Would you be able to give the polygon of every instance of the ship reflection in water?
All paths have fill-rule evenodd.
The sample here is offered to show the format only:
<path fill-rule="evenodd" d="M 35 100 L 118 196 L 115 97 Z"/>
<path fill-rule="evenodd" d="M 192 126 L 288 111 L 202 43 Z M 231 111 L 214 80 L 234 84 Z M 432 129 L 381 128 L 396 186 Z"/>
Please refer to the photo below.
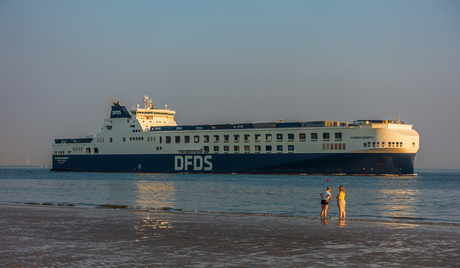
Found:
<path fill-rule="evenodd" d="M 136 192 L 137 196 L 132 202 L 142 209 L 170 209 L 175 199 L 175 195 L 174 194 L 176 190 L 173 182 L 142 181 L 136 182 L 137 190 Z"/>
<path fill-rule="evenodd" d="M 421 201 L 420 198 L 420 191 L 411 189 L 383 189 L 379 190 L 380 197 L 377 199 L 381 201 L 379 214 L 385 218 L 402 219 L 420 219 L 423 217 L 422 212 L 418 208 Z"/>
<path fill-rule="evenodd" d="M 140 209 L 157 209 L 162 210 L 169 209 L 175 199 L 174 195 L 175 189 L 174 183 L 170 182 L 140 181 L 136 183 L 137 189 L 137 197 L 133 201 Z M 134 228 L 139 236 L 139 239 L 145 240 L 158 235 L 156 230 L 173 228 L 173 225 L 166 215 L 163 217 L 154 216 L 149 213 L 143 213 L 141 220 Z"/>

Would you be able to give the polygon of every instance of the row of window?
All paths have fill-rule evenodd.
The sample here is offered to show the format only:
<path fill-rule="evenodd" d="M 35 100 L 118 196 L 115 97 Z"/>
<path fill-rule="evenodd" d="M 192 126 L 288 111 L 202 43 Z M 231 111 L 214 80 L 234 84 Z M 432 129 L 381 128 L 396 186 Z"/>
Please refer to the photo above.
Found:
<path fill-rule="evenodd" d="M 386 147 L 384 146 L 391 147 L 403 147 L 403 142 L 386 142 L 388 143 L 382 142 L 366 142 L 368 143 L 363 143 L 363 147 Z M 415 147 L 415 143 L 413 143 L 414 148 Z"/>
<path fill-rule="evenodd" d="M 264 136 L 260 134 L 254 134 L 254 137 L 250 134 L 235 134 L 233 135 L 212 135 L 212 143 L 219 143 L 221 139 L 225 143 L 233 142 L 237 143 L 241 141 L 241 138 L 245 142 L 250 142 L 253 138 L 255 142 L 261 142 L 264 137 L 265 142 L 272 142 L 274 139 L 277 142 L 282 142 L 286 139 L 284 134 L 278 134 L 274 135 L 270 134 L 265 134 Z M 174 143 L 178 144 L 182 142 L 185 143 L 199 143 L 201 139 L 205 143 L 211 143 L 211 136 L 209 135 L 198 136 L 197 134 L 193 136 L 164 136 L 164 142 L 167 144 Z M 334 141 L 342 141 L 342 133 L 337 131 L 334 135 Z M 298 133 L 298 141 L 302 142 L 306 141 L 306 133 Z M 318 133 L 310 133 L 310 141 L 314 142 L 318 141 Z M 295 142 L 295 134 L 290 133 L 286 135 L 288 142 Z M 330 133 L 322 133 L 322 141 L 330 141 Z M 143 141 L 145 137 L 129 137 L 129 141 Z M 147 137 L 147 141 L 152 142 L 156 141 L 156 137 Z M 97 143 L 104 143 L 104 138 L 97 138 Z M 163 137 L 161 135 L 159 138 L 159 143 L 163 143 Z M 124 137 L 122 142 L 126 142 L 126 138 Z M 113 142 L 113 138 L 110 138 L 110 142 Z M 135 129 L 133 132 L 137 132 Z M 275 139 L 272 137 L 275 136 Z"/>
<path fill-rule="evenodd" d="M 72 148 L 72 151 L 66 151 L 68 152 L 62 151 L 54 151 L 54 154 L 57 155 L 63 155 L 67 154 L 68 155 L 72 154 L 72 152 L 79 152 L 83 151 L 84 148 L 80 147 L 76 147 Z M 90 153 L 99 154 L 99 150 L 98 148 L 94 148 L 94 150 L 95 151 L 91 152 L 91 148 L 86 148 L 86 154 L 92 154 Z"/>
<path fill-rule="evenodd" d="M 203 153 L 211 153 L 210 149 L 212 148 L 212 153 L 221 153 L 219 152 L 228 153 L 251 153 L 251 146 L 247 145 L 243 146 L 236 145 L 232 146 L 211 146 L 213 147 L 208 146 L 204 146 L 203 149 Z M 253 152 L 256 153 L 262 153 L 260 152 L 269 153 L 275 152 L 279 153 L 283 153 L 284 151 L 284 146 L 282 145 L 278 145 L 274 146 L 270 145 L 260 146 L 261 145 L 257 145 L 253 146 Z M 294 153 L 294 145 L 288 145 L 286 150 L 290 153 Z M 264 151 L 261 150 L 264 149 Z"/>
<path fill-rule="evenodd" d="M 233 142 L 237 143 L 243 140 L 243 142 L 250 142 L 253 138 L 255 142 L 261 142 L 263 138 L 267 142 L 272 142 L 274 139 L 277 142 L 282 142 L 286 139 L 284 134 L 278 134 L 274 135 L 270 134 L 266 134 L 263 136 L 260 134 L 254 134 L 253 136 L 250 134 L 235 134 L 233 135 L 212 135 L 212 143 L 219 143 L 221 139 L 225 143 Z M 198 136 L 197 134 L 193 136 L 165 136 L 164 142 L 167 144 L 174 143 L 178 144 L 182 142 L 185 143 L 199 143 L 201 139 L 203 143 L 211 143 L 211 136 L 209 135 Z M 288 142 L 295 142 L 295 135 L 292 133 L 286 134 Z M 306 134 L 301 132 L 298 136 L 298 141 L 302 142 L 306 142 Z M 318 133 L 310 133 L 310 141 L 318 141 Z M 335 141 L 342 141 L 342 132 L 336 132 L 334 138 L 335 136 Z M 330 141 L 330 133 L 322 133 L 323 141 Z M 147 141 L 155 141 L 155 137 L 149 137 Z M 159 143 L 163 143 L 163 138 L 161 135 L 159 138 Z M 275 139 L 272 137 L 275 136 Z"/>
<path fill-rule="evenodd" d="M 346 143 L 323 143 L 322 146 L 322 150 L 346 150 Z"/>

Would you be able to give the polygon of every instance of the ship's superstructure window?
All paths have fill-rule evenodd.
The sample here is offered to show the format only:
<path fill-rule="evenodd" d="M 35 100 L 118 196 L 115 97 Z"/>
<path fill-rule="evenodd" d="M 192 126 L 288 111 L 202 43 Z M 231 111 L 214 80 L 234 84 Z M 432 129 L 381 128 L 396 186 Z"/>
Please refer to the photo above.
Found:
<path fill-rule="evenodd" d="M 342 141 L 342 132 L 336 132 L 335 135 L 335 141 Z"/>
<path fill-rule="evenodd" d="M 208 135 L 204 135 L 203 138 L 203 142 L 205 143 L 209 143 L 209 136 Z"/>
<path fill-rule="evenodd" d="M 244 153 L 250 153 L 250 146 L 245 145 L 244 148 Z"/>
<path fill-rule="evenodd" d="M 110 142 L 112 143 L 113 142 L 113 138 L 110 138 Z"/>
<path fill-rule="evenodd" d="M 281 145 L 277 145 L 277 151 L 278 153 L 282 153 L 283 151 L 283 146 Z"/>
<path fill-rule="evenodd" d="M 219 146 L 215 146 L 213 147 L 214 153 L 219 153 Z"/>
<path fill-rule="evenodd" d="M 282 142 L 283 140 L 283 134 L 279 134 L 275 135 L 277 136 L 277 142 Z"/>
<path fill-rule="evenodd" d="M 288 136 L 288 142 L 293 142 L 294 140 L 294 134 L 293 133 L 289 133 Z"/>
<path fill-rule="evenodd" d="M 204 146 L 203 149 L 204 153 L 209 153 L 209 146 Z"/>
<path fill-rule="evenodd" d="M 272 146 L 270 145 L 266 145 L 265 149 L 266 153 L 271 153 L 272 149 Z"/>
<path fill-rule="evenodd" d="M 214 143 L 218 143 L 219 141 L 219 135 L 214 135 L 213 137 L 213 141 Z"/>
<path fill-rule="evenodd" d="M 194 136 L 194 143 L 199 143 L 199 136 Z"/>
<path fill-rule="evenodd" d="M 240 135 L 234 135 L 234 142 L 239 142 L 239 138 L 240 140 L 239 136 Z"/>
<path fill-rule="evenodd" d="M 344 143 L 323 143 L 322 146 L 322 150 L 346 150 L 346 144 Z M 367 146 L 367 142 L 366 144 L 365 142 L 366 146 L 363 147 L 365 147 Z"/>
<path fill-rule="evenodd" d="M 272 140 L 272 135 L 270 134 L 266 134 L 266 138 L 265 141 L 267 142 L 271 142 Z"/>
<path fill-rule="evenodd" d="M 108 130 L 112 130 L 112 126 L 106 126 L 107 131 Z"/>
<path fill-rule="evenodd" d="M 260 153 L 261 151 L 261 146 L 260 145 L 256 145 L 255 148 L 255 153 Z"/>
<path fill-rule="evenodd" d="M 259 134 L 255 134 L 255 140 L 256 142 L 260 142 L 261 140 L 261 135 Z"/>
<path fill-rule="evenodd" d="M 305 142 L 306 140 L 306 134 L 304 133 L 299 133 L 299 141 L 301 142 Z"/>
<path fill-rule="evenodd" d="M 98 148 L 94 148 L 94 154 L 99 154 L 99 149 Z"/>
<path fill-rule="evenodd" d="M 233 146 L 233 151 L 236 153 L 240 152 L 239 151 L 239 146 Z"/>
<path fill-rule="evenodd" d="M 175 136 L 175 142 L 176 144 L 180 143 L 180 138 L 182 137 L 178 136 Z"/>
<path fill-rule="evenodd" d="M 293 153 L 294 151 L 294 145 L 288 145 L 288 151 L 289 153 Z"/>
<path fill-rule="evenodd" d="M 184 143 L 190 143 L 190 136 L 184 136 Z"/>
<path fill-rule="evenodd" d="M 224 153 L 228 153 L 229 151 L 229 146 L 224 146 Z"/>
<path fill-rule="evenodd" d="M 124 136 L 123 138 L 123 142 L 125 142 L 126 138 Z"/>
<path fill-rule="evenodd" d="M 323 133 L 323 141 L 329 141 L 330 139 L 330 133 Z"/>
<path fill-rule="evenodd" d="M 229 135 L 223 135 L 224 139 L 224 142 L 227 143 L 229 142 Z"/>
<path fill-rule="evenodd" d="M 318 134 L 316 133 L 311 133 L 311 141 L 317 141 L 318 139 Z"/>
<path fill-rule="evenodd" d="M 244 142 L 249 142 L 250 140 L 250 134 L 245 134 L 244 137 Z"/>
<path fill-rule="evenodd" d="M 171 136 L 166 136 L 165 138 L 166 144 L 170 144 L 171 142 Z"/>

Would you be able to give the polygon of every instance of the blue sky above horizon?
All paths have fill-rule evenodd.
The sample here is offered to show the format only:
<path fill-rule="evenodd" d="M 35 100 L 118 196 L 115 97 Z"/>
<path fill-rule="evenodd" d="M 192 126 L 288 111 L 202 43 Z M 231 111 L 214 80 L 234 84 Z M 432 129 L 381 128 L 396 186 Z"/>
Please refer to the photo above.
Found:
<path fill-rule="evenodd" d="M 460 125 L 457 118 L 460 113 L 460 1 L 143 1 L 81 1 L 33 0 L 16 1 L 2 0 L 0 7 L 0 160 L 10 158 L 9 164 L 24 164 L 27 157 L 35 164 L 50 164 L 53 138 L 81 137 L 98 132 L 110 110 L 110 99 L 114 98 L 129 107 L 141 101 L 144 94 L 150 95 L 157 107 L 166 104 L 177 111 L 177 121 L 181 124 L 276 121 L 282 118 L 289 121 L 330 120 L 351 121 L 359 119 L 396 119 L 399 114 L 402 120 L 412 124 L 421 136 L 421 149 L 416 158 L 416 168 L 460 168 Z"/>

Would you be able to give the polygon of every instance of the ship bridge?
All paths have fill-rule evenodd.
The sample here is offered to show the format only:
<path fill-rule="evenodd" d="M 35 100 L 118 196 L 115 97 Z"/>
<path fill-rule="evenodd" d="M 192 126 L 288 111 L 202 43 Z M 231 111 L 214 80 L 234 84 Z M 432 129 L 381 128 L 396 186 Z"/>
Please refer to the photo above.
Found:
<path fill-rule="evenodd" d="M 149 129 L 156 126 L 178 126 L 175 120 L 175 116 L 176 112 L 174 110 L 168 109 L 166 104 L 163 109 L 157 108 L 153 105 L 151 100 L 148 95 L 145 95 L 143 100 L 144 108 L 140 108 L 138 103 L 137 107 L 133 107 L 130 111 L 134 119 L 138 121 L 142 128 L 143 129 Z"/>

